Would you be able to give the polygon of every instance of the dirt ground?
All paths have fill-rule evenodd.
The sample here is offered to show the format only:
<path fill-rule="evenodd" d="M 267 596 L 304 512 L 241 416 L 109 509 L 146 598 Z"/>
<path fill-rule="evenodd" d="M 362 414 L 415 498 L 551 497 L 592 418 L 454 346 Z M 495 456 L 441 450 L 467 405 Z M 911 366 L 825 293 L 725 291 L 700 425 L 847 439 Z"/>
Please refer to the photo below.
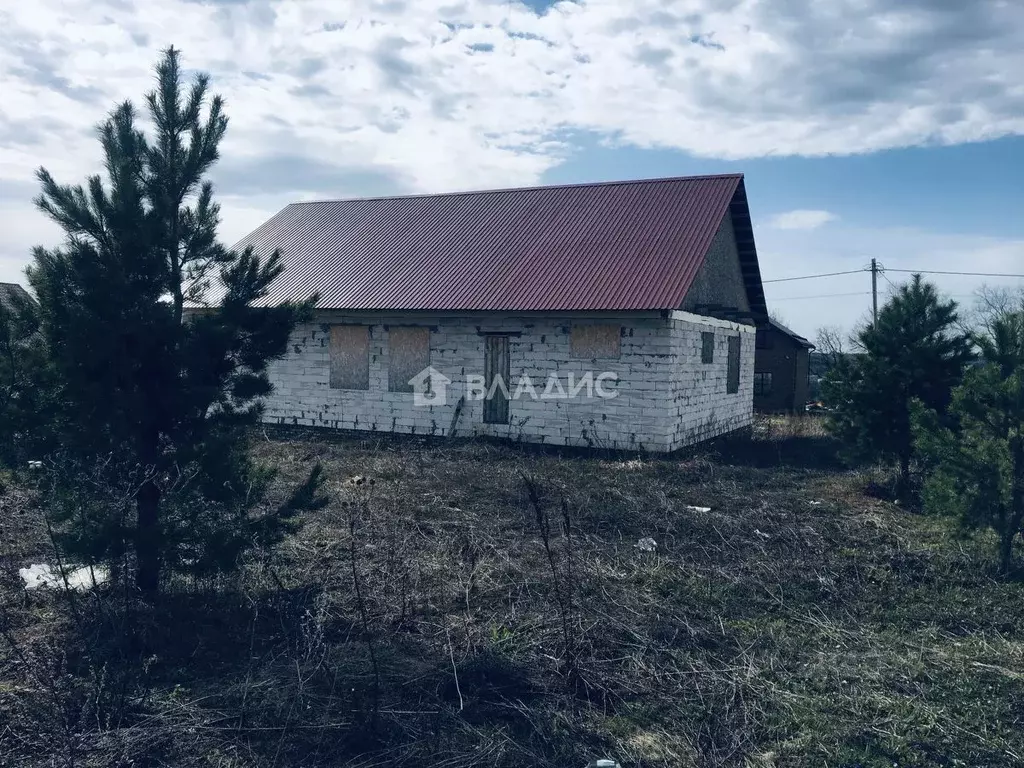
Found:
<path fill-rule="evenodd" d="M 604 756 L 624 766 L 1014 766 L 1024 765 L 1024 583 L 997 579 L 989 539 L 963 537 L 952 521 L 929 518 L 886 501 L 883 473 L 845 468 L 816 420 L 762 420 L 751 439 L 727 441 L 671 457 L 570 453 L 485 442 L 451 442 L 277 431 L 255 436 L 253 451 L 278 470 L 281 493 L 321 462 L 333 501 L 274 553 L 247 559 L 239 573 L 205 583 L 174 582 L 155 607 L 118 599 L 114 589 L 74 597 L 22 590 L 16 569 L 53 556 L 44 524 L 28 493 L 9 479 L 0 497 L 0 595 L 0 765 L 391 766 L 582 766 Z"/>

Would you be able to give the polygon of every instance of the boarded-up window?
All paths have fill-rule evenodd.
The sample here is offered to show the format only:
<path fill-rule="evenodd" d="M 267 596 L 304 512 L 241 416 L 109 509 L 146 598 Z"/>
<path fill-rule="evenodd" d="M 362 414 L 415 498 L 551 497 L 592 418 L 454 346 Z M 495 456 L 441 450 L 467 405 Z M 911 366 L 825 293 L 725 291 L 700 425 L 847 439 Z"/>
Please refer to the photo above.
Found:
<path fill-rule="evenodd" d="M 727 393 L 737 393 L 739 388 L 740 368 L 740 336 L 730 336 L 728 339 L 728 358 L 727 381 Z"/>
<path fill-rule="evenodd" d="M 389 392 L 414 392 L 413 386 L 409 382 L 424 371 L 430 364 L 430 330 L 425 327 L 391 327 L 388 332 L 389 354 Z"/>
<path fill-rule="evenodd" d="M 714 332 L 702 332 L 701 337 L 702 343 L 701 358 L 702 364 L 709 364 L 714 362 L 714 350 L 715 336 Z"/>
<path fill-rule="evenodd" d="M 755 349 L 772 349 L 772 341 L 770 336 L 766 330 L 757 330 L 755 336 Z"/>
<path fill-rule="evenodd" d="M 331 329 L 330 344 L 330 387 L 338 389 L 369 390 L 369 326 L 349 325 L 332 325 Z"/>
<path fill-rule="evenodd" d="M 571 329 L 571 356 L 575 358 L 618 358 L 620 354 L 621 335 L 620 326 L 606 325 L 573 325 Z"/>

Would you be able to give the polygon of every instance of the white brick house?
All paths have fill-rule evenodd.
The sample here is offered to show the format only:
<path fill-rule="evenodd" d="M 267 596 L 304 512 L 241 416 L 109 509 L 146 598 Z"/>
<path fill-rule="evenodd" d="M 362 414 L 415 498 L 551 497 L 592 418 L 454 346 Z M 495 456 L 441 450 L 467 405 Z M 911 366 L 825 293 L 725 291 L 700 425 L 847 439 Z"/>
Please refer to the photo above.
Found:
<path fill-rule="evenodd" d="M 487 435 L 548 444 L 668 451 L 750 425 L 752 418 L 755 325 L 766 316 L 742 176 L 717 176 L 415 197 L 291 204 L 238 245 L 280 250 L 287 267 L 267 298 L 268 303 L 320 294 L 315 322 L 296 329 L 285 356 L 270 366 L 273 394 L 267 399 L 264 418 L 268 423 L 426 435 Z"/>

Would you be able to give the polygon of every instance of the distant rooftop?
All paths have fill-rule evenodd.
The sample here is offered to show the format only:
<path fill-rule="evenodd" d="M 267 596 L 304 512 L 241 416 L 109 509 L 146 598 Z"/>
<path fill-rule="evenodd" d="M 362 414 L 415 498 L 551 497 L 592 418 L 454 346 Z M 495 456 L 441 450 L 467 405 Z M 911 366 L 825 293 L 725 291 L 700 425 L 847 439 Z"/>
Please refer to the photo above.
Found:
<path fill-rule="evenodd" d="M 14 306 L 14 302 L 20 300 L 34 302 L 30 294 L 20 284 L 12 283 L 0 282 L 0 306 L 10 309 Z"/>
<path fill-rule="evenodd" d="M 769 319 L 769 325 L 790 337 L 799 344 L 809 349 L 814 349 L 815 345 L 803 337 L 793 331 L 784 325 L 773 319 Z"/>

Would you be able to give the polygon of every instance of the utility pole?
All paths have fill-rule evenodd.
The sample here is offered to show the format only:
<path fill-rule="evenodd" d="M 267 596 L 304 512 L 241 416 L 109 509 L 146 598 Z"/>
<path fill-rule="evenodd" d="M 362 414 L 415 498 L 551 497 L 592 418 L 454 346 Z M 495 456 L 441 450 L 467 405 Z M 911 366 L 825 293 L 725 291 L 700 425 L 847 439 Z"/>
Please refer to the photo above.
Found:
<path fill-rule="evenodd" d="M 877 303 L 877 273 L 878 271 L 876 259 L 872 257 L 871 262 L 872 288 L 873 318 L 873 324 L 877 326 L 877 314 L 878 310 Z"/>

